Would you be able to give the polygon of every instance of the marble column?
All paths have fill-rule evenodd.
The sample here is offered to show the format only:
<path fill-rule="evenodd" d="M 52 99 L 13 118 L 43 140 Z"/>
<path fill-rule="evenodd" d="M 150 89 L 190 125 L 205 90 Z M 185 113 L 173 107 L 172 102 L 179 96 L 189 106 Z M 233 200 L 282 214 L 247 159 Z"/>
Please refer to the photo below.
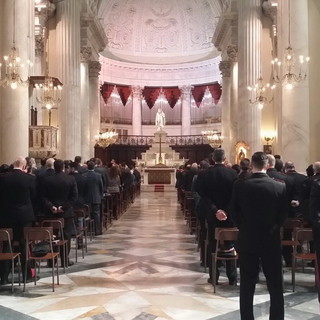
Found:
<path fill-rule="evenodd" d="M 181 93 L 181 98 L 182 102 L 181 109 L 181 135 L 190 135 L 191 133 L 191 92 L 192 86 L 188 85 L 186 85 L 180 87 Z"/>
<path fill-rule="evenodd" d="M 91 139 L 90 132 L 90 111 L 89 104 L 90 106 L 89 93 L 89 66 L 88 66 L 92 53 L 90 47 L 82 47 L 81 50 L 81 73 L 80 71 L 81 77 L 81 95 L 80 93 L 81 99 L 81 155 L 84 160 L 89 160 L 91 155 L 90 150 L 90 143 Z"/>
<path fill-rule="evenodd" d="M 57 3 L 57 12 L 56 17 L 57 21 L 56 30 L 56 57 L 58 61 L 57 67 L 58 71 L 58 76 L 63 84 L 62 99 L 59 109 L 59 157 L 63 159 L 73 159 L 77 155 L 81 155 L 81 113 L 80 90 L 80 16 L 81 2 L 77 0 L 69 0 L 67 1 L 61 1 Z"/>
<path fill-rule="evenodd" d="M 10 87 L 5 87 L 0 89 L 0 134 L 1 140 L 0 163 L 5 163 L 10 164 L 19 156 L 27 156 L 29 148 L 29 105 L 28 86 L 18 86 L 15 90 Z M 29 0 L 15 0 L 15 46 L 19 51 L 19 55 L 21 59 L 21 63 L 25 64 L 30 56 L 30 43 L 29 38 L 30 34 L 29 25 L 31 17 L 31 5 L 33 11 L 33 1 Z M 5 55 L 9 55 L 11 49 L 13 45 L 13 16 L 14 18 L 13 7 L 14 1 L 10 0 L 1 1 L 1 17 L 0 21 L 1 39 L 1 56 Z M 20 68 L 20 73 L 22 80 L 28 79 L 28 67 Z M 4 68 L 1 69 L 4 73 Z"/>
<path fill-rule="evenodd" d="M 257 151 L 261 151 L 262 147 L 261 132 L 261 111 L 257 106 L 249 103 L 250 93 L 246 88 L 255 84 L 260 74 L 261 64 L 261 47 L 261 0 L 245 0 L 238 2 L 239 6 L 238 26 L 239 36 L 238 46 L 239 98 L 238 127 L 239 139 L 245 142 L 251 148 L 247 156 L 249 156 Z"/>
<path fill-rule="evenodd" d="M 142 110 L 141 105 L 142 91 L 142 87 L 138 86 L 132 86 L 132 98 L 133 96 L 132 103 L 133 103 L 132 110 L 132 135 L 142 135 Z"/>
<path fill-rule="evenodd" d="M 101 64 L 97 61 L 91 61 L 89 64 L 89 95 L 90 107 L 89 105 L 90 113 L 90 157 L 94 157 L 94 146 L 96 142 L 96 136 L 100 131 L 100 103 L 99 94 L 100 96 L 99 89 L 99 74 L 101 70 Z"/>
<path fill-rule="evenodd" d="M 309 125 L 310 121 L 309 116 L 310 112 L 309 99 L 309 80 L 307 76 L 306 80 L 300 82 L 291 90 L 284 88 L 282 90 L 282 125 L 278 127 L 281 131 L 282 143 L 281 154 L 284 161 L 294 161 L 297 171 L 305 173 L 305 169 L 309 164 L 309 156 L 310 138 Z M 290 14 L 291 22 L 291 43 L 296 59 L 296 64 L 299 64 L 298 57 L 301 55 L 308 56 L 308 21 L 305 20 L 308 15 L 308 2 L 305 0 L 290 0 L 291 10 L 288 14 L 288 3 L 281 1 L 279 13 L 288 17 Z M 284 50 L 288 45 L 288 18 L 282 21 L 282 31 L 281 35 L 283 40 L 280 44 L 280 52 L 284 52 Z M 293 71 L 293 73 L 299 74 L 299 65 Z M 316 57 L 311 57 L 311 59 L 316 59 Z M 280 58 L 284 55 L 279 55 Z"/>
<path fill-rule="evenodd" d="M 227 159 L 232 162 L 234 160 L 230 158 L 231 154 L 231 113 L 230 115 L 231 109 L 231 78 L 230 80 L 231 72 L 231 67 L 232 63 L 229 61 L 220 61 L 219 68 L 221 72 L 222 78 L 222 93 L 221 102 L 222 100 L 221 119 L 222 131 L 223 143 L 222 145 L 226 153 Z"/>

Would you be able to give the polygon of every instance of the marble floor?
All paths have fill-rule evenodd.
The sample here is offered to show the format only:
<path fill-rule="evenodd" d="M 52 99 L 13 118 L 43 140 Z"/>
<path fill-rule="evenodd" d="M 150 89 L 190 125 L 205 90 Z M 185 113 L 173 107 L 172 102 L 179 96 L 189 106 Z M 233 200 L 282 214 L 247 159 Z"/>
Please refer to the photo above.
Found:
<path fill-rule="evenodd" d="M 41 269 L 41 278 L 35 287 L 33 283 L 28 283 L 25 294 L 17 284 L 13 295 L 10 290 L 10 286 L 0 286 L 0 319 L 13 320 L 41 319 L 48 320 L 90 319 L 97 320 L 234 320 L 240 319 L 238 310 L 239 288 L 230 286 L 223 273 L 217 290 L 217 294 L 213 294 L 213 287 L 207 283 L 208 276 L 200 265 L 199 256 L 193 235 L 188 234 L 187 229 L 178 205 L 175 192 L 156 193 L 146 192 L 139 196 L 124 215 L 118 220 L 101 236 L 95 237 L 88 247 L 88 253 L 84 259 L 80 258 L 74 266 L 69 267 L 66 274 L 61 273 L 60 284 L 53 293 L 50 285 L 51 279 L 46 268 Z M 320 320 L 319 305 L 315 288 L 313 270 L 307 267 L 304 274 L 298 273 L 296 293 L 292 292 L 290 284 L 290 270 L 285 270 L 285 305 L 286 319 Z M 261 281 L 257 286 L 255 298 L 255 319 L 264 320 L 268 319 L 269 296 L 261 274 Z"/>

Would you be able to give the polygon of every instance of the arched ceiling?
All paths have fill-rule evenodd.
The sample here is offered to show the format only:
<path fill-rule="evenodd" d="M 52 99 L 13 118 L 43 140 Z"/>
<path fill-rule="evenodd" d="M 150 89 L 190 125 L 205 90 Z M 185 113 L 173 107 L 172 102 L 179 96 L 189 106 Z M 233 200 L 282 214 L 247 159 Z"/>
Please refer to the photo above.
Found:
<path fill-rule="evenodd" d="M 212 43 L 212 39 L 218 18 L 220 16 L 224 0 L 102 0 L 99 4 L 99 15 L 102 19 L 108 40 L 108 44 L 102 55 L 109 58 L 117 60 L 138 63 L 160 64 L 183 63 L 205 60 L 219 55 Z"/>

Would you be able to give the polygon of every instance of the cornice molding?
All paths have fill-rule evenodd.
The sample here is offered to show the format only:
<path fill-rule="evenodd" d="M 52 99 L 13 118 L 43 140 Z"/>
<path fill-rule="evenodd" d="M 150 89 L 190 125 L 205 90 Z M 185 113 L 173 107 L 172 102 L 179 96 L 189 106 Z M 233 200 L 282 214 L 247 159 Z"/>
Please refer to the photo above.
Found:
<path fill-rule="evenodd" d="M 156 86 L 162 86 L 193 84 L 199 84 L 215 82 L 215 81 L 220 82 L 221 78 L 219 68 L 220 56 L 205 61 L 190 63 L 166 65 L 146 64 L 139 64 L 113 60 L 105 57 L 101 59 L 103 67 L 101 78 L 102 81 L 127 85 Z"/>

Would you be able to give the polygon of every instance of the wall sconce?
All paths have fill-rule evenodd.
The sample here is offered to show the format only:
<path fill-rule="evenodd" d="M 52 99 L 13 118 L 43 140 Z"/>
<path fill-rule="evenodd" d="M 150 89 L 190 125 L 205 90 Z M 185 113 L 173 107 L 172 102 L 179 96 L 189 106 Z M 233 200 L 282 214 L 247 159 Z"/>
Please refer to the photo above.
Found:
<path fill-rule="evenodd" d="M 264 137 L 264 141 L 265 139 L 266 143 L 263 147 L 263 151 L 267 154 L 272 154 L 272 142 L 274 141 L 275 137 L 274 135 L 270 134 L 265 134 Z"/>

